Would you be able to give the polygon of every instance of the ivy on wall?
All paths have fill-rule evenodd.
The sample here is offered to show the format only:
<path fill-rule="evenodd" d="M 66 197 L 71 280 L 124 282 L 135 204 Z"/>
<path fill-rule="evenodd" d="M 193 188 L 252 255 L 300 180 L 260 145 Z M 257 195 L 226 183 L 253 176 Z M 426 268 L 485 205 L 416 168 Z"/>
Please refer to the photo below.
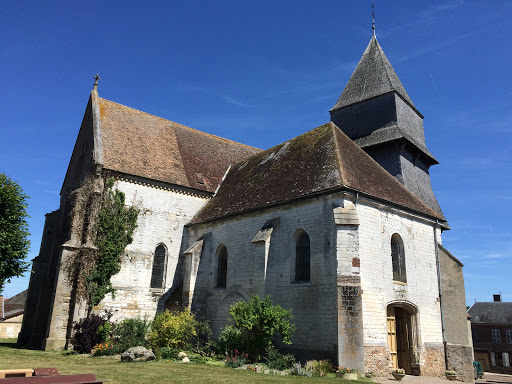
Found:
<path fill-rule="evenodd" d="M 89 303 L 91 307 L 96 305 L 109 293 L 115 294 L 111 282 L 111 277 L 119 272 L 121 267 L 121 257 L 127 245 L 131 244 L 133 240 L 133 233 L 137 226 L 137 220 L 140 210 L 133 206 L 125 207 L 125 194 L 114 188 L 114 178 L 109 178 L 107 182 L 107 190 L 97 218 L 96 239 L 95 244 L 97 248 L 97 255 L 95 265 L 91 273 L 87 279 L 89 298 Z"/>
<path fill-rule="evenodd" d="M 140 209 L 134 206 L 125 207 L 125 194 L 114 188 L 114 178 L 109 178 L 106 182 L 106 188 L 99 187 L 103 182 L 103 180 L 91 177 L 85 180 L 81 187 L 73 192 L 72 232 L 80 244 L 77 249 L 70 254 L 64 267 L 67 271 L 70 280 L 73 284 L 75 293 L 78 299 L 86 300 L 88 304 L 88 314 L 109 293 L 115 295 L 110 279 L 121 270 L 121 257 L 127 245 L 132 244 L 134 231 L 136 227 Z"/>

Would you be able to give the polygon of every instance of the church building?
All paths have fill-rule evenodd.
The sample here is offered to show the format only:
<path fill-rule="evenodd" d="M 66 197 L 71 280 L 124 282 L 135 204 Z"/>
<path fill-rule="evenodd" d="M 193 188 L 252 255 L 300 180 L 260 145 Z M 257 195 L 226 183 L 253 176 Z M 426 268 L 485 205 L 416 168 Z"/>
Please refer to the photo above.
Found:
<path fill-rule="evenodd" d="M 59 209 L 47 214 L 40 252 L 34 260 L 20 343 L 40 349 L 67 349 L 74 322 L 87 315 L 87 303 L 80 299 L 65 266 L 79 250 L 94 250 L 94 240 L 87 228 L 93 217 L 78 218 L 77 194 L 86 208 L 105 190 L 107 179 L 114 178 L 116 188 L 126 195 L 126 204 L 141 208 L 132 242 L 125 250 L 120 271 L 110 279 L 116 296 L 108 295 L 93 309 L 93 313 L 113 312 L 113 322 L 132 317 L 153 317 L 157 311 L 189 308 L 200 318 L 211 320 L 214 338 L 229 321 L 228 308 L 235 302 L 248 300 L 252 295 L 271 296 L 272 301 L 292 311 L 296 328 L 289 350 L 301 359 L 331 359 L 335 364 L 385 376 L 393 368 L 404 368 L 408 374 L 442 376 L 447 368 L 458 370 L 461 378 L 472 373 L 470 347 L 464 335 L 456 344 L 446 338 L 446 329 L 467 327 L 463 294 L 451 303 L 443 302 L 443 283 L 463 293 L 462 264 L 452 256 L 440 263 L 441 232 L 450 229 L 431 187 L 429 168 L 438 162 L 426 147 L 422 115 L 416 108 L 373 34 L 369 43 L 342 94 L 330 111 L 331 121 L 265 151 L 199 131 L 99 97 L 96 84 L 91 94 L 62 187 Z M 444 265 L 451 269 L 454 264 L 458 274 L 442 279 Z M 91 215 L 94 210 L 82 209 L 82 215 Z"/>

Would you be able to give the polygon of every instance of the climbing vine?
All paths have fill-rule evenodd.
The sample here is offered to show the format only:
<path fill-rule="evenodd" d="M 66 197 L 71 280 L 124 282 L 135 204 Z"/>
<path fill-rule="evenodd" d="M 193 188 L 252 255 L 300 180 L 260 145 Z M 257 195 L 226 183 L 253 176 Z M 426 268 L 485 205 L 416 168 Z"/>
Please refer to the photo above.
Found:
<path fill-rule="evenodd" d="M 114 188 L 114 179 L 110 178 L 107 182 L 107 190 L 104 197 L 103 203 L 97 217 L 96 240 L 97 254 L 95 266 L 91 273 L 87 279 L 90 306 L 95 306 L 109 293 L 115 294 L 111 282 L 111 277 L 119 272 L 121 265 L 121 257 L 127 245 L 131 244 L 133 240 L 133 233 L 137 226 L 137 220 L 140 210 L 133 206 L 125 207 L 125 194 Z"/>
<path fill-rule="evenodd" d="M 115 291 L 111 283 L 111 277 L 119 272 L 121 267 L 121 257 L 127 245 L 131 244 L 133 240 L 133 233 L 137 226 L 137 221 L 140 209 L 134 206 L 126 207 L 124 193 L 114 188 L 114 178 L 108 178 L 103 194 L 98 184 L 102 184 L 101 179 L 90 178 L 85 180 L 82 186 L 74 192 L 72 197 L 74 201 L 71 230 L 75 238 L 80 244 L 78 248 L 70 254 L 65 267 L 67 269 L 70 280 L 74 283 L 76 297 L 87 300 L 89 313 L 110 292 L 113 296 Z"/>

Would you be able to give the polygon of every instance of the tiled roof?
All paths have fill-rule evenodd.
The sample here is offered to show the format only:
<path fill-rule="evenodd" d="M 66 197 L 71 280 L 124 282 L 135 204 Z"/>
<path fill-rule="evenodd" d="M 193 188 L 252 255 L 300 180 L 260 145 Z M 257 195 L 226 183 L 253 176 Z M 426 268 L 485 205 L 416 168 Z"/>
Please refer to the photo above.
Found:
<path fill-rule="evenodd" d="M 188 224 L 195 224 L 287 202 L 312 195 L 343 189 L 350 189 L 431 217 L 442 218 L 415 196 L 360 148 L 336 126 L 332 123 L 328 123 L 304 134 L 240 162 L 231 168 L 217 193 Z"/>
<path fill-rule="evenodd" d="M 23 313 L 28 293 L 28 290 L 26 290 L 8 299 L 4 299 L 4 319 L 8 319 Z"/>
<path fill-rule="evenodd" d="M 374 35 L 370 41 L 360 60 L 347 84 L 337 102 L 331 111 L 387 93 L 395 91 L 411 106 L 416 109 L 413 104 L 406 91 Z"/>
<path fill-rule="evenodd" d="M 468 313 L 471 317 L 471 323 L 495 324 L 512 325 L 512 302 L 475 302 L 468 311 Z"/>
<path fill-rule="evenodd" d="M 233 164 L 261 150 L 199 131 L 98 97 L 100 114 L 101 146 L 104 168 L 128 174 L 210 192 L 215 191 L 229 165 Z"/>

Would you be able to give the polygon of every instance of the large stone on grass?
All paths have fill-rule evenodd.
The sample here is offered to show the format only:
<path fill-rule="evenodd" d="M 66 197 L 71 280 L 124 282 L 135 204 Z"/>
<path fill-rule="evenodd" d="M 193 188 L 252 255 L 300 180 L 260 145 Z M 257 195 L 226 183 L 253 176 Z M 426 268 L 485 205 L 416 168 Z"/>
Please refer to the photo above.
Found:
<path fill-rule="evenodd" d="M 152 351 L 145 348 L 141 346 L 136 346 L 138 347 L 133 347 L 124 352 L 121 356 L 121 361 L 125 362 L 142 361 L 148 361 L 155 360 L 155 355 Z"/>

